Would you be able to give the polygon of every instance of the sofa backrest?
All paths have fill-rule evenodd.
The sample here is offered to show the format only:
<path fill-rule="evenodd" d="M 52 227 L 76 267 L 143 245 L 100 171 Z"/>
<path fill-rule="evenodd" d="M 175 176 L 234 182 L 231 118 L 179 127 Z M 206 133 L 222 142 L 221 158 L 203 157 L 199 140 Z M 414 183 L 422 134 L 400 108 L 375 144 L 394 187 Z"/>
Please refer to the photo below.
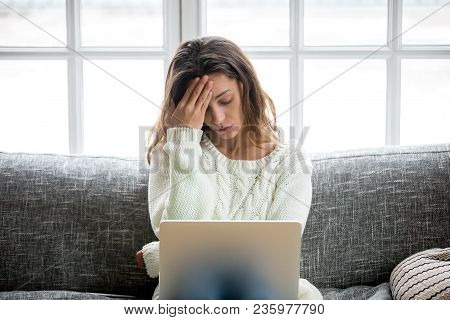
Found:
<path fill-rule="evenodd" d="M 437 247 L 450 247 L 450 143 L 441 145 L 397 146 L 341 152 L 329 154 L 312 154 L 313 164 L 313 194 L 309 217 L 303 237 L 301 275 L 319 287 L 345 288 L 356 285 L 376 285 L 388 281 L 393 268 L 405 258 L 419 251 Z"/>
<path fill-rule="evenodd" d="M 128 295 L 150 299 L 157 282 L 147 277 L 145 271 L 136 267 L 134 259 L 135 253 L 143 244 L 156 239 L 151 230 L 148 212 L 147 193 L 147 175 L 137 161 L 116 158 L 16 153 L 0 153 L 0 291 L 25 290 L 67 290 Z"/>
<path fill-rule="evenodd" d="M 69 290 L 129 295 L 144 299 L 150 299 L 158 280 L 148 278 L 144 269 L 137 269 L 134 260 L 135 252 L 148 242 L 157 240 L 151 229 L 148 212 L 147 171 L 140 161 L 106 157 L 73 156 L 0 152 L 0 291 L 25 290 Z M 449 182 L 450 176 L 449 154 L 450 144 L 407 147 L 388 147 L 336 153 L 312 154 L 313 170 L 313 196 L 310 214 L 303 236 L 300 275 L 319 287 L 332 287 L 343 288 L 354 285 L 376 285 L 389 279 L 390 273 L 397 263 L 413 253 L 430 248 L 450 246 Z"/>

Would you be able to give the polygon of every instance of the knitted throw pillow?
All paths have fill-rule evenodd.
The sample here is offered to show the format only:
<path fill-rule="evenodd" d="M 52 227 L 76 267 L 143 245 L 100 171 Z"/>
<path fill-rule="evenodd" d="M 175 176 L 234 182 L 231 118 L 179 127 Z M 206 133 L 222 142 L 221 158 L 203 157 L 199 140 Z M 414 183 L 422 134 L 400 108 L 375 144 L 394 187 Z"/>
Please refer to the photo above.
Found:
<path fill-rule="evenodd" d="M 393 299 L 402 300 L 450 300 L 450 247 L 448 248 L 435 248 L 419 252 L 405 259 L 396 266 L 392 272 L 390 278 L 390 287 Z"/>

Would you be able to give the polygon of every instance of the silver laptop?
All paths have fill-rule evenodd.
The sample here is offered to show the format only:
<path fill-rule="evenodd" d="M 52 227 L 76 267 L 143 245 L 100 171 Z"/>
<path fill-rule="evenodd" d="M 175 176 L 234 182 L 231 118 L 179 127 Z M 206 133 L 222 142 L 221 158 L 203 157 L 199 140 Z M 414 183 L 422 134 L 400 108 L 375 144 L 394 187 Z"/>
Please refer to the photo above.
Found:
<path fill-rule="evenodd" d="M 163 220 L 160 224 L 160 271 L 159 275 L 160 299 L 298 299 L 299 270 L 301 239 L 301 223 L 297 221 L 250 221 L 242 220 L 238 221 L 224 220 Z"/>

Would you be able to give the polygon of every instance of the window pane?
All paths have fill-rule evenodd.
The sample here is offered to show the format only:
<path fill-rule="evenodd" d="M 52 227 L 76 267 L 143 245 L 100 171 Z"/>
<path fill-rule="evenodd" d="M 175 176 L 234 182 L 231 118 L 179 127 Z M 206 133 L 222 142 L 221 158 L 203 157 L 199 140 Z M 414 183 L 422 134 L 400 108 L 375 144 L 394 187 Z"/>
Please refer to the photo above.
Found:
<path fill-rule="evenodd" d="M 386 65 L 384 60 L 365 60 L 328 84 L 327 83 L 359 61 L 353 60 L 305 60 L 305 77 L 304 126 L 310 127 L 305 139 L 305 147 L 308 151 L 316 152 L 381 146 L 385 144 Z"/>
<path fill-rule="evenodd" d="M 69 154 L 68 121 L 67 70 L 65 61 L 38 60 L 32 61 L 14 61 L 0 60 L 0 87 L 2 91 L 0 99 L 0 150 L 11 152 L 50 153 Z"/>
<path fill-rule="evenodd" d="M 387 0 L 360 1 L 348 0 L 304 0 L 304 40 L 306 46 L 373 45 L 382 45 L 386 43 L 387 27 Z"/>
<path fill-rule="evenodd" d="M 403 0 L 403 10 L 402 27 L 404 31 L 407 30 L 402 36 L 402 42 L 405 44 L 433 44 L 437 45 L 444 44 L 450 44 L 450 5 L 447 0 L 427 0 L 423 1 L 413 0 Z M 448 4 L 440 10 L 437 10 L 444 5 Z"/>
<path fill-rule="evenodd" d="M 94 63 L 114 76 L 115 79 L 88 61 L 84 61 L 84 115 L 85 153 L 90 154 L 119 156 L 139 158 L 139 126 L 153 126 L 159 113 L 163 95 L 163 60 L 93 60 Z M 156 106 L 147 100 L 152 101 Z"/>
<path fill-rule="evenodd" d="M 450 143 L 450 60 L 437 59 L 435 60 L 402 60 L 401 120 L 400 133 L 401 144 Z"/>
<path fill-rule="evenodd" d="M 91 0 L 83 0 L 81 3 L 82 7 L 81 16 L 82 46 L 152 46 L 163 47 L 163 0 L 139 0 L 133 1 L 117 0 L 113 1 Z"/>
<path fill-rule="evenodd" d="M 241 46 L 289 46 L 289 0 L 267 0 L 263 1 L 257 0 L 207 0 L 207 35 L 219 35 L 229 39 Z"/>
<path fill-rule="evenodd" d="M 66 36 L 65 5 L 65 0 L 55 0 L 48 2 L 21 0 L 2 0 L 0 4 L 0 46 L 56 47 L 65 47 L 67 40 Z"/>
<path fill-rule="evenodd" d="M 290 114 L 289 110 L 290 104 L 290 80 L 289 61 L 284 59 L 271 60 L 263 59 L 252 59 L 251 61 L 254 66 L 262 88 L 267 93 L 274 103 L 277 117 L 277 125 L 279 128 L 282 138 L 282 142 L 289 143 L 289 138 Z M 268 114 L 270 115 L 270 119 L 273 119 L 272 114 L 268 109 Z"/>

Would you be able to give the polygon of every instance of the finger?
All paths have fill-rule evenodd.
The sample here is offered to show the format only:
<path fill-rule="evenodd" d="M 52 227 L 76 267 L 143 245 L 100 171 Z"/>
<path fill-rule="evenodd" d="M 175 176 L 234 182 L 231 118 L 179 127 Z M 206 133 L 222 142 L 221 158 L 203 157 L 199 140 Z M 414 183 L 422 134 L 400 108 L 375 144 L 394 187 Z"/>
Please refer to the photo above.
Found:
<path fill-rule="evenodd" d="M 199 81 L 201 79 L 198 77 L 196 77 L 190 84 L 186 90 L 185 93 L 179 103 L 178 106 L 183 107 L 186 105 L 190 97 L 192 92 Z M 176 105 L 175 107 L 177 107 Z"/>
<path fill-rule="evenodd" d="M 143 256 L 141 252 L 138 252 L 136 255 L 136 263 L 138 267 L 142 267 L 143 265 Z"/>
<path fill-rule="evenodd" d="M 195 108 L 195 106 L 197 103 L 197 101 L 202 92 L 204 87 L 208 80 L 208 78 L 207 76 L 203 76 L 202 78 L 197 84 L 193 90 L 191 95 L 186 105 L 189 106 L 191 106 Z"/>
<path fill-rule="evenodd" d="M 213 86 L 212 81 L 208 81 L 208 82 L 203 89 L 203 90 L 200 96 L 197 101 L 196 108 L 202 108 L 204 105 L 205 101 L 208 97 L 209 92 L 211 91 L 212 87 Z"/>
<path fill-rule="evenodd" d="M 201 107 L 202 111 L 205 112 L 208 107 L 210 102 L 212 98 L 212 90 L 210 90 L 204 102 Z"/>

